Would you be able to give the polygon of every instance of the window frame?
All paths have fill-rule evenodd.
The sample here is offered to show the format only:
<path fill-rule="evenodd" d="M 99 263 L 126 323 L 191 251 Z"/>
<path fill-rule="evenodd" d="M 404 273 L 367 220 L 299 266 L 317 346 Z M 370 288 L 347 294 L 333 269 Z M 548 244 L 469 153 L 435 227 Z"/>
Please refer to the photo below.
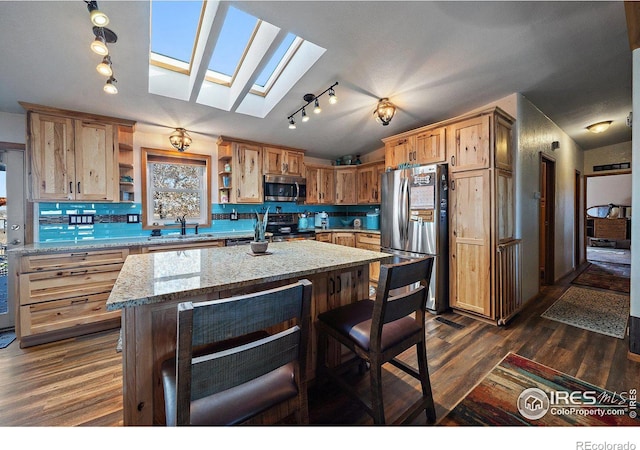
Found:
<path fill-rule="evenodd" d="M 153 190 L 149 185 L 151 178 L 148 173 L 148 167 L 149 163 L 154 163 L 153 158 L 163 159 L 170 164 L 172 160 L 176 164 L 190 161 L 197 162 L 201 165 L 204 164 L 204 175 L 205 179 L 202 185 L 205 192 L 201 192 L 206 212 L 204 216 L 204 221 L 200 220 L 197 222 L 200 227 L 211 228 L 212 182 L 212 159 L 210 155 L 191 153 L 186 153 L 175 151 L 141 147 L 141 159 L 142 201 L 141 207 L 142 213 L 142 229 L 167 228 L 179 228 L 180 224 L 175 222 L 175 218 L 167 219 L 163 222 L 158 222 L 158 225 L 154 225 L 153 211 L 149 209 L 150 195 Z"/>

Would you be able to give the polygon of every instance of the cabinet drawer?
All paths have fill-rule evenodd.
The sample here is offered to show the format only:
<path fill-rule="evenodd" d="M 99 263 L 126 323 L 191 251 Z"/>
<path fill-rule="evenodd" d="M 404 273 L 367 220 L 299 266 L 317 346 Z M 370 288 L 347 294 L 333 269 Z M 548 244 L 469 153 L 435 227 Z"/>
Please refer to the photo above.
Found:
<path fill-rule="evenodd" d="M 320 233 L 316 232 L 316 240 L 322 242 L 327 242 L 331 243 L 332 241 L 332 233 Z"/>
<path fill-rule="evenodd" d="M 379 251 L 380 245 L 380 235 L 372 233 L 356 233 L 356 242 L 359 248 L 368 248 L 366 247 L 361 247 L 362 244 L 369 245 L 377 247 L 376 251 Z"/>
<path fill-rule="evenodd" d="M 106 303 L 109 293 L 100 294 L 85 296 L 24 306 L 20 306 L 20 328 L 22 337 L 48 332 L 61 330 L 113 319 L 119 319 L 121 311 L 106 311 Z"/>
<path fill-rule="evenodd" d="M 78 268 L 95 265 L 124 263 L 125 260 L 129 253 L 129 249 L 117 249 L 118 250 L 83 251 L 64 253 L 34 255 L 21 258 L 21 273 L 71 268 Z"/>
<path fill-rule="evenodd" d="M 216 240 L 214 241 L 209 241 L 192 243 L 172 244 L 164 244 L 152 246 L 144 247 L 142 249 L 142 253 L 149 253 L 167 251 L 177 251 L 195 249 L 201 248 L 222 247 L 226 246 L 224 240 Z"/>
<path fill-rule="evenodd" d="M 109 294 L 119 274 L 122 264 L 113 264 L 102 266 L 64 270 L 57 270 L 19 275 L 20 291 L 20 305 L 27 305 L 41 302 L 102 293 Z"/>

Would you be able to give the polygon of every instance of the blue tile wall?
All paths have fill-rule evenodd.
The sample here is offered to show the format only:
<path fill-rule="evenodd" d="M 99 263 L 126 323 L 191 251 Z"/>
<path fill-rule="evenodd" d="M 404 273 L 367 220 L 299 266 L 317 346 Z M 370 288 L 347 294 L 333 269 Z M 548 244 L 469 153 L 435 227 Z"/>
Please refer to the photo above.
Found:
<path fill-rule="evenodd" d="M 115 239 L 129 237 L 145 237 L 150 234 L 150 230 L 144 230 L 141 223 L 126 223 L 126 214 L 141 214 L 141 203 L 64 203 L 45 202 L 37 204 L 37 214 L 39 221 L 37 242 L 55 242 L 106 239 Z M 268 207 L 270 213 L 275 213 L 279 206 L 282 213 L 325 212 L 329 213 L 329 227 L 342 227 L 341 219 L 352 220 L 374 210 L 380 205 L 357 205 L 347 206 L 325 205 L 306 205 L 287 202 L 267 202 L 263 204 L 213 204 L 211 210 L 213 220 L 210 228 L 200 228 L 199 232 L 253 231 L 253 212 L 262 212 Z M 94 214 L 94 225 L 68 225 L 68 214 Z M 236 221 L 231 221 L 226 218 L 220 220 L 220 216 L 228 216 L 234 208 L 241 217 Z M 163 234 L 179 233 L 179 230 L 163 230 Z M 194 229 L 189 229 L 188 234 L 194 233 Z"/>

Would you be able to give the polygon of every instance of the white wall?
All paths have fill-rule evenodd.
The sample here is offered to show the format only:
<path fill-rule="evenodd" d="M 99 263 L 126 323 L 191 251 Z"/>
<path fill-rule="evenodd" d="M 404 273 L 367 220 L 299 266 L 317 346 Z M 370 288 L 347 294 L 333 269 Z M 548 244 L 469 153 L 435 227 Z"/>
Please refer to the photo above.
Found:
<path fill-rule="evenodd" d="M 632 199 L 632 174 L 615 174 L 603 176 L 593 176 L 587 178 L 586 203 L 586 207 L 612 204 L 630 206 Z"/>
<path fill-rule="evenodd" d="M 631 162 L 632 160 L 632 141 L 622 143 L 584 151 L 584 174 L 601 174 L 604 172 L 594 172 L 593 166 L 611 164 Z M 605 173 L 609 173 L 612 171 L 608 171 Z"/>
<path fill-rule="evenodd" d="M 0 141 L 7 142 L 24 144 L 26 141 L 26 114 L 16 114 L 4 112 L 0 112 Z"/>
<path fill-rule="evenodd" d="M 632 51 L 633 63 L 632 71 L 633 75 L 633 111 L 632 142 L 632 151 L 636 153 L 640 152 L 640 48 Z M 637 293 L 640 289 L 640 252 L 636 251 L 631 253 L 631 264 L 630 315 L 636 317 L 640 317 L 640 297 Z M 635 158 L 632 162 L 632 171 L 635 175 L 632 181 L 632 191 L 635 193 L 640 193 L 640 158 Z M 636 249 L 640 248 L 640 220 L 632 220 L 631 246 Z M 640 211 L 640 195 L 634 195 L 632 199 L 632 210 Z"/>
<path fill-rule="evenodd" d="M 574 240 L 574 198 L 575 170 L 582 171 L 584 166 L 583 152 L 577 144 L 534 105 L 521 94 L 517 94 L 516 146 L 517 150 L 516 165 L 516 236 L 522 239 L 523 269 L 523 299 L 528 300 L 537 294 L 539 290 L 538 278 L 539 274 L 539 201 L 536 197 L 540 190 L 540 152 L 555 160 L 556 169 L 555 226 L 555 268 L 554 279 L 558 279 L 573 270 Z M 551 150 L 551 144 L 555 140 L 561 144 L 557 150 Z M 582 234 L 583 223 L 578 228 Z"/>

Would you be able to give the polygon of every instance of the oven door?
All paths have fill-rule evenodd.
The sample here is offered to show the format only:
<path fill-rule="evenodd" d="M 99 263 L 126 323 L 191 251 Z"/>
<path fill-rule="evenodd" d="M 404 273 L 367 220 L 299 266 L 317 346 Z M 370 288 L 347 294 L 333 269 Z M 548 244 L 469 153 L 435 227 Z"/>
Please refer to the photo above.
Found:
<path fill-rule="evenodd" d="M 306 179 L 299 177 L 292 177 L 272 175 L 265 175 L 264 184 L 264 200 L 266 201 L 303 202 L 306 198 Z"/>

